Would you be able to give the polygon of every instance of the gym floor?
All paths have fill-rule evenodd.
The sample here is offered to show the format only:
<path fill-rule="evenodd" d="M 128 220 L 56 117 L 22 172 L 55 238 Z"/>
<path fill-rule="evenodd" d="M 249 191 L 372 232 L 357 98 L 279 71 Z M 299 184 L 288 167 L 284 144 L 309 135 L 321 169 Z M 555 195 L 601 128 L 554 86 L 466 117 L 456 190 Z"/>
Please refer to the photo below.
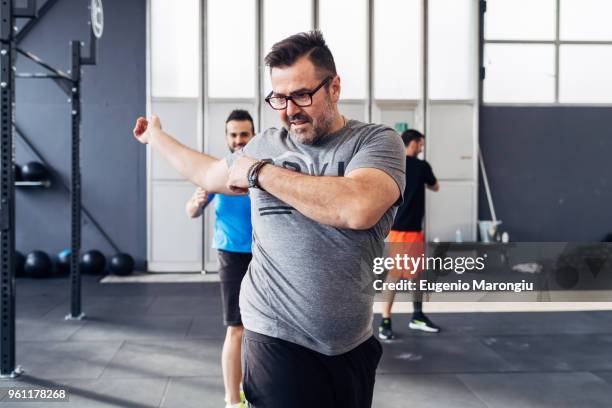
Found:
<path fill-rule="evenodd" d="M 20 278 L 17 282 L 17 362 L 27 372 L 16 380 L 1 380 L 0 386 L 69 387 L 70 403 L 0 403 L 4 407 L 121 407 L 134 408 L 157 407 L 219 407 L 223 405 L 223 387 L 219 362 L 224 331 L 220 317 L 220 299 L 218 283 L 99 283 L 92 276 L 85 276 L 83 282 L 83 303 L 88 319 L 81 321 L 64 321 L 70 305 L 68 279 L 33 280 Z M 609 407 L 612 400 L 612 311 L 590 312 L 506 313 L 463 313 L 431 314 L 432 320 L 443 327 L 443 333 L 433 335 L 411 331 L 408 327 L 408 314 L 394 317 L 394 328 L 399 336 L 398 340 L 384 344 L 384 356 L 379 366 L 373 407 L 394 407 Z"/>

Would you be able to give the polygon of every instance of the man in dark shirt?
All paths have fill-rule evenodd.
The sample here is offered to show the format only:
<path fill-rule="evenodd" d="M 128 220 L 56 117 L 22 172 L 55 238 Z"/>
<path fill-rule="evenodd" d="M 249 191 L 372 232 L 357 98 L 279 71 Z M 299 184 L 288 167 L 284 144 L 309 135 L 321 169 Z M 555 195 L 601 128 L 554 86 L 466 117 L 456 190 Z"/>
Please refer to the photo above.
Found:
<path fill-rule="evenodd" d="M 424 135 L 416 130 L 411 129 L 403 132 L 401 136 L 405 146 L 406 158 L 406 184 L 404 196 L 404 201 L 397 211 L 392 228 L 387 238 L 391 251 L 395 250 L 413 257 L 419 257 L 423 253 L 424 247 L 423 221 L 425 208 L 425 187 L 435 192 L 439 191 L 439 184 L 428 162 L 417 157 L 423 151 L 424 141 Z M 413 316 L 409 325 L 411 329 L 420 330 L 428 332 L 439 332 L 440 328 L 431 322 L 422 311 L 422 295 L 421 291 L 416 291 L 415 296 Z M 394 339 L 391 323 L 391 312 L 394 296 L 394 291 L 385 294 L 385 300 L 382 313 L 382 321 L 379 327 L 379 339 Z M 390 270 L 388 280 L 393 281 L 403 277 L 401 273 L 395 270 Z M 404 278 L 414 278 L 422 271 L 413 271 L 417 274 Z"/>

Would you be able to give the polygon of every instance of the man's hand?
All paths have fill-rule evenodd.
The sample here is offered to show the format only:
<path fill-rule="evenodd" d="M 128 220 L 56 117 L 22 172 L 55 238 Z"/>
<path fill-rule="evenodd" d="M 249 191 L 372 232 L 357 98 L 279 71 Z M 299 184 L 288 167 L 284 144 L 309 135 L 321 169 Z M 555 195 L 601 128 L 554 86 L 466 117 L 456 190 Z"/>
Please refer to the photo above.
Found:
<path fill-rule="evenodd" d="M 141 143 L 150 145 L 157 155 L 168 162 L 177 172 L 197 186 L 201 186 L 209 192 L 232 195 L 236 194 L 227 187 L 228 166 L 225 159 L 220 160 L 208 155 L 190 148 L 182 144 L 174 137 L 163 131 L 159 118 L 153 115 L 149 120 L 142 117 L 137 119 L 132 135 Z"/>
<path fill-rule="evenodd" d="M 161 130 L 161 123 L 158 117 L 153 114 L 149 123 L 144 117 L 139 117 L 136 122 L 133 132 L 134 137 L 140 142 L 144 144 L 148 144 L 150 142 L 152 133 L 157 130 Z"/>
<path fill-rule="evenodd" d="M 186 207 L 186 211 L 189 217 L 195 218 L 201 215 L 203 211 L 203 208 L 206 203 L 208 199 L 208 194 L 203 188 L 199 187 L 195 190 L 193 195 L 187 203 Z"/>
<path fill-rule="evenodd" d="M 206 203 L 208 198 L 208 194 L 206 190 L 205 190 L 201 187 L 197 187 L 197 188 L 193 195 L 191 199 L 194 204 L 198 207 L 200 207 Z"/>
<path fill-rule="evenodd" d="M 255 159 L 245 156 L 240 156 L 235 160 L 233 164 L 229 170 L 229 175 L 227 183 L 227 187 L 234 192 L 239 193 L 248 193 L 248 185 L 247 174 L 250 168 L 256 161 Z"/>

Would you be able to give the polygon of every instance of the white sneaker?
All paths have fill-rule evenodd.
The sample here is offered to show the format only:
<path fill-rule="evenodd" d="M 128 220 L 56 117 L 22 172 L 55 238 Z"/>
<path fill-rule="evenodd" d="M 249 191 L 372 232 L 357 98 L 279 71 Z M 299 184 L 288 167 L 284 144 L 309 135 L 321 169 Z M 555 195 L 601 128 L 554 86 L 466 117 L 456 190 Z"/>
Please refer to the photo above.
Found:
<path fill-rule="evenodd" d="M 432 333 L 436 333 L 440 331 L 439 327 L 431 322 L 424 314 L 420 316 L 412 319 L 409 324 L 409 328 L 416 330 L 420 330 L 426 332 Z"/>
<path fill-rule="evenodd" d="M 247 404 L 246 406 L 245 403 L 241 402 L 234 404 L 226 404 L 225 408 L 247 408 Z"/>

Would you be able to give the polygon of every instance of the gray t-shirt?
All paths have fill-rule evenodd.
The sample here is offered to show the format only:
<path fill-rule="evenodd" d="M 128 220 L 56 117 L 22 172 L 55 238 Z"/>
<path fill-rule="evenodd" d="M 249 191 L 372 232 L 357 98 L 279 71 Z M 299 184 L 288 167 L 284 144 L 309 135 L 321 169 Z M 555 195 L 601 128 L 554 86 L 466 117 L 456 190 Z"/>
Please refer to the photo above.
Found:
<path fill-rule="evenodd" d="M 241 286 L 240 305 L 243 324 L 248 330 L 295 343 L 327 355 L 337 355 L 351 350 L 372 336 L 373 276 L 372 267 L 373 257 L 382 256 L 385 237 L 389 231 L 401 198 L 386 212 L 375 226 L 367 230 L 340 229 L 314 221 L 265 191 L 250 189 L 253 235 L 252 260 Z M 244 149 L 227 157 L 229 167 L 239 154 L 259 159 L 271 159 L 274 165 L 315 176 L 342 176 L 358 168 L 377 168 L 389 174 L 403 191 L 405 183 L 405 156 L 403 143 L 396 132 L 387 127 L 350 120 L 344 128 L 327 136 L 315 145 L 300 144 L 284 129 L 269 129 L 253 138 Z"/>

